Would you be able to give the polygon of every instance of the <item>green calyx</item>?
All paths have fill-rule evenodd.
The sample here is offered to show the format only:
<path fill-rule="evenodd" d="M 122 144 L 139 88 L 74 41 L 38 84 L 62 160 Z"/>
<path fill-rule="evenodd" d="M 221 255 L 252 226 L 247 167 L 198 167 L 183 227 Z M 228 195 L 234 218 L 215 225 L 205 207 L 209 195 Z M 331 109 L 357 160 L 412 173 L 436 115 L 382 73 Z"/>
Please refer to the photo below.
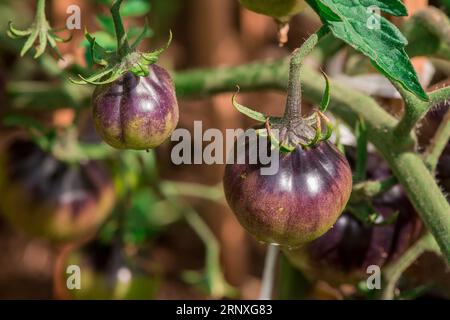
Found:
<path fill-rule="evenodd" d="M 85 31 L 85 36 L 89 43 L 91 54 L 94 62 L 104 67 L 87 78 L 79 75 L 80 80 L 70 79 L 73 83 L 80 84 L 88 84 L 99 85 L 111 83 L 115 81 L 128 72 L 132 72 L 135 76 L 149 76 L 149 66 L 157 62 L 161 53 L 165 51 L 171 43 L 172 37 L 172 33 L 170 32 L 168 41 L 165 46 L 152 52 L 141 52 L 136 49 L 148 33 L 148 28 L 147 21 L 142 32 L 130 46 L 127 35 L 123 25 L 119 10 L 122 0 L 116 0 L 111 9 L 111 13 L 113 18 L 117 42 L 117 48 L 115 51 L 107 50 L 97 43 L 95 37 Z"/>
<path fill-rule="evenodd" d="M 287 153 L 294 151 L 299 144 L 303 148 L 311 148 L 323 141 L 327 140 L 331 137 L 333 130 L 331 123 L 324 113 L 329 105 L 330 99 L 330 87 L 328 77 L 323 73 L 326 83 L 324 94 L 319 108 L 314 111 L 307 117 L 290 117 L 285 115 L 284 117 L 272 117 L 259 112 L 240 104 L 235 100 L 239 92 L 239 88 L 232 98 L 232 104 L 237 110 L 257 122 L 265 124 L 265 129 L 263 129 L 270 138 L 271 143 L 281 151 Z"/>
<path fill-rule="evenodd" d="M 57 47 L 57 42 L 67 42 L 71 40 L 71 35 L 68 39 L 64 39 L 56 35 L 56 32 L 65 30 L 56 30 L 52 29 L 46 18 L 45 11 L 45 0 L 38 0 L 37 11 L 34 21 L 30 27 L 24 30 L 20 30 L 14 27 L 11 21 L 9 23 L 7 33 L 9 37 L 14 39 L 27 38 L 21 50 L 20 55 L 22 57 L 26 54 L 37 41 L 36 50 L 34 57 L 35 59 L 40 57 L 45 51 L 48 45 L 52 48 L 59 58 L 62 59 L 61 53 Z"/>

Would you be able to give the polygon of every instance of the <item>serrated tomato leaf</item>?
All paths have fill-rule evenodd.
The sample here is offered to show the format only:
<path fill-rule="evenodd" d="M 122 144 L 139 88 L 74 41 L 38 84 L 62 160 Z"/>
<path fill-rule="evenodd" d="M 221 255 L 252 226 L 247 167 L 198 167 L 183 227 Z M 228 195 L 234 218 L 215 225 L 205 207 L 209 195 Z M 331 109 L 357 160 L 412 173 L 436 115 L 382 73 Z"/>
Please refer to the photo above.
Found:
<path fill-rule="evenodd" d="M 407 16 L 408 14 L 407 9 L 401 0 L 361 0 L 360 2 L 364 7 L 368 8 L 372 6 L 376 6 L 377 7 L 382 11 L 395 16 Z"/>
<path fill-rule="evenodd" d="M 380 15 L 381 11 L 398 16 L 407 15 L 407 10 L 399 0 L 306 0 L 310 5 L 320 16 L 324 24 L 328 25 L 334 36 L 344 41 L 357 50 L 370 58 L 375 67 L 390 79 L 399 83 L 407 90 L 411 92 L 421 99 L 427 101 L 428 97 L 420 84 L 416 73 L 405 50 L 407 41 L 397 27 Z"/>

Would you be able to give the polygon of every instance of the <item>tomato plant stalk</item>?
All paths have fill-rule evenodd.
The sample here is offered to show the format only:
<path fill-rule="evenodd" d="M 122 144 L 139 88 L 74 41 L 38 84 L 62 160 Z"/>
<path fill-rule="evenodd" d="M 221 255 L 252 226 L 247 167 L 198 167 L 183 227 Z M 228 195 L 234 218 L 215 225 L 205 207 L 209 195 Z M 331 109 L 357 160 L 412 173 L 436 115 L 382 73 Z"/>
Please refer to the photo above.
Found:
<path fill-rule="evenodd" d="M 269 244 L 267 250 L 264 267 L 262 281 L 261 289 L 260 293 L 259 300 L 271 300 L 272 296 L 274 281 L 275 271 L 276 267 L 276 263 L 278 256 L 279 250 L 279 246 L 274 244 Z"/>

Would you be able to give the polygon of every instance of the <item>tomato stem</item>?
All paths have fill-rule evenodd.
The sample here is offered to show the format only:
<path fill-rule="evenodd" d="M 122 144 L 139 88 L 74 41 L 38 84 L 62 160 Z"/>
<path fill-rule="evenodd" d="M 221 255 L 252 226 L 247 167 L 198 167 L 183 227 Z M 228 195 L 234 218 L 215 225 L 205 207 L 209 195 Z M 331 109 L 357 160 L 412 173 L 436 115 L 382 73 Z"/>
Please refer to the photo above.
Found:
<path fill-rule="evenodd" d="M 393 82 L 393 84 L 397 89 L 400 93 L 405 103 L 405 108 L 404 115 L 398 123 L 396 127 L 393 131 L 393 136 L 396 142 L 397 147 L 406 149 L 407 148 L 412 149 L 414 146 L 414 140 L 411 139 L 411 133 L 419 120 L 421 119 L 429 108 L 430 104 L 421 100 L 411 93 L 402 87 L 399 83 Z"/>
<path fill-rule="evenodd" d="M 124 28 L 122 20 L 120 13 L 120 7 L 123 0 L 116 0 L 111 8 L 111 12 L 113 19 L 114 25 L 117 41 L 117 52 L 120 58 L 124 58 L 129 52 L 130 48 L 127 37 L 127 34 Z"/>
<path fill-rule="evenodd" d="M 45 10 L 45 0 L 38 0 L 37 6 L 36 21 L 37 21 L 41 22 L 46 21 Z"/>
<path fill-rule="evenodd" d="M 293 51 L 290 61 L 288 87 L 288 92 L 285 110 L 283 118 L 288 123 L 298 121 L 301 116 L 301 107 L 302 93 L 300 72 L 302 67 L 303 62 L 307 55 L 312 52 L 315 47 L 318 43 L 320 39 L 328 33 L 328 27 L 322 26 L 318 31 L 310 36 L 302 45 L 302 46 Z"/>
<path fill-rule="evenodd" d="M 372 198 L 385 192 L 389 190 L 398 183 L 397 177 L 391 176 L 387 178 L 382 180 L 365 181 L 354 184 L 351 196 L 349 203 L 358 203 L 368 198 Z"/>

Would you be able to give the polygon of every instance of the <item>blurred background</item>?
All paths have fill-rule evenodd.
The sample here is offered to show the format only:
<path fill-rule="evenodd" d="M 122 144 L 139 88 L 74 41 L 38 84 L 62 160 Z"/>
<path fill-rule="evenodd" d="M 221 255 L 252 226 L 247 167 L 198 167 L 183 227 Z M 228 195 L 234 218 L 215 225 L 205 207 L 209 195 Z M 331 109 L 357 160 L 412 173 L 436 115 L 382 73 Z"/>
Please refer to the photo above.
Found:
<path fill-rule="evenodd" d="M 35 13 L 35 1 L 0 1 L 0 158 L 0 298 L 65 299 L 75 298 L 120 299 L 216 299 L 227 298 L 254 299 L 258 297 L 266 247 L 246 233 L 226 204 L 221 186 L 224 165 L 173 165 L 170 159 L 171 141 L 150 152 L 112 151 L 103 144 L 93 129 L 89 106 L 92 87 L 72 85 L 67 77 L 92 68 L 83 29 L 95 34 L 101 44 L 112 47 L 116 44 L 108 30 L 108 1 L 70 0 L 47 1 L 47 16 L 53 28 L 64 27 L 68 15 L 67 8 L 74 4 L 81 8 L 81 30 L 73 30 L 71 41 L 58 45 L 64 60 L 57 60 L 51 50 L 35 61 L 31 52 L 21 58 L 19 54 L 23 41 L 10 39 L 6 34 L 8 20 L 20 29 L 29 26 Z M 158 64 L 176 72 L 197 68 L 226 67 L 263 59 L 275 59 L 285 57 L 322 24 L 310 8 L 291 19 L 288 43 L 282 48 L 278 44 L 276 23 L 270 18 L 244 9 L 237 0 L 128 0 L 136 5 L 124 17 L 131 34 L 148 19 L 150 32 L 141 47 L 146 50 L 160 47 L 166 42 L 170 29 L 174 36 L 171 46 L 162 54 Z M 380 212 L 388 216 L 400 211 L 403 222 L 381 228 L 364 226 L 346 212 L 345 231 L 338 242 L 328 247 L 310 248 L 280 259 L 275 297 L 295 299 L 310 298 L 317 299 L 374 298 L 360 284 L 366 280 L 365 267 L 372 262 L 383 264 L 405 251 L 424 229 L 401 190 L 395 191 L 375 204 Z M 387 81 L 380 77 L 367 60 L 338 41 L 328 40 L 327 50 L 310 55 L 308 65 L 325 69 L 330 76 L 355 89 L 371 94 L 392 114 L 400 115 L 403 104 Z M 180 127 L 193 131 L 194 120 L 202 121 L 204 131 L 208 128 L 246 128 L 255 124 L 231 108 L 231 92 L 207 98 L 180 100 Z M 431 253 L 424 256 L 410 268 L 400 284 L 405 297 L 449 298 L 450 272 L 442 261 Z M 444 86 L 450 73 L 450 63 L 444 59 L 428 59 L 418 56 L 413 61 L 424 87 Z M 273 115 L 282 115 L 286 95 L 281 92 L 267 90 L 262 92 L 240 94 L 240 103 Z M 337 130 L 334 139 L 343 145 L 350 162 L 354 161 L 355 139 L 350 130 L 332 118 Z M 388 168 L 369 145 L 368 177 L 383 178 L 390 176 Z M 446 12 L 450 7 L 447 1 L 407 0 L 410 16 L 432 4 Z M 82 290 L 67 290 L 67 265 L 81 266 Z M 80 193 L 77 199 L 76 221 L 64 218 L 69 207 L 60 197 Z M 67 151 L 66 145 L 81 144 L 87 147 L 71 159 L 57 156 Z M 423 147 L 430 140 L 426 133 L 437 129 L 429 120 L 423 130 Z M 39 143 L 52 145 L 53 154 L 40 150 Z M 409 19 L 404 18 L 393 21 L 400 27 Z M 67 37 L 71 32 L 63 31 L 60 36 Z"/>

